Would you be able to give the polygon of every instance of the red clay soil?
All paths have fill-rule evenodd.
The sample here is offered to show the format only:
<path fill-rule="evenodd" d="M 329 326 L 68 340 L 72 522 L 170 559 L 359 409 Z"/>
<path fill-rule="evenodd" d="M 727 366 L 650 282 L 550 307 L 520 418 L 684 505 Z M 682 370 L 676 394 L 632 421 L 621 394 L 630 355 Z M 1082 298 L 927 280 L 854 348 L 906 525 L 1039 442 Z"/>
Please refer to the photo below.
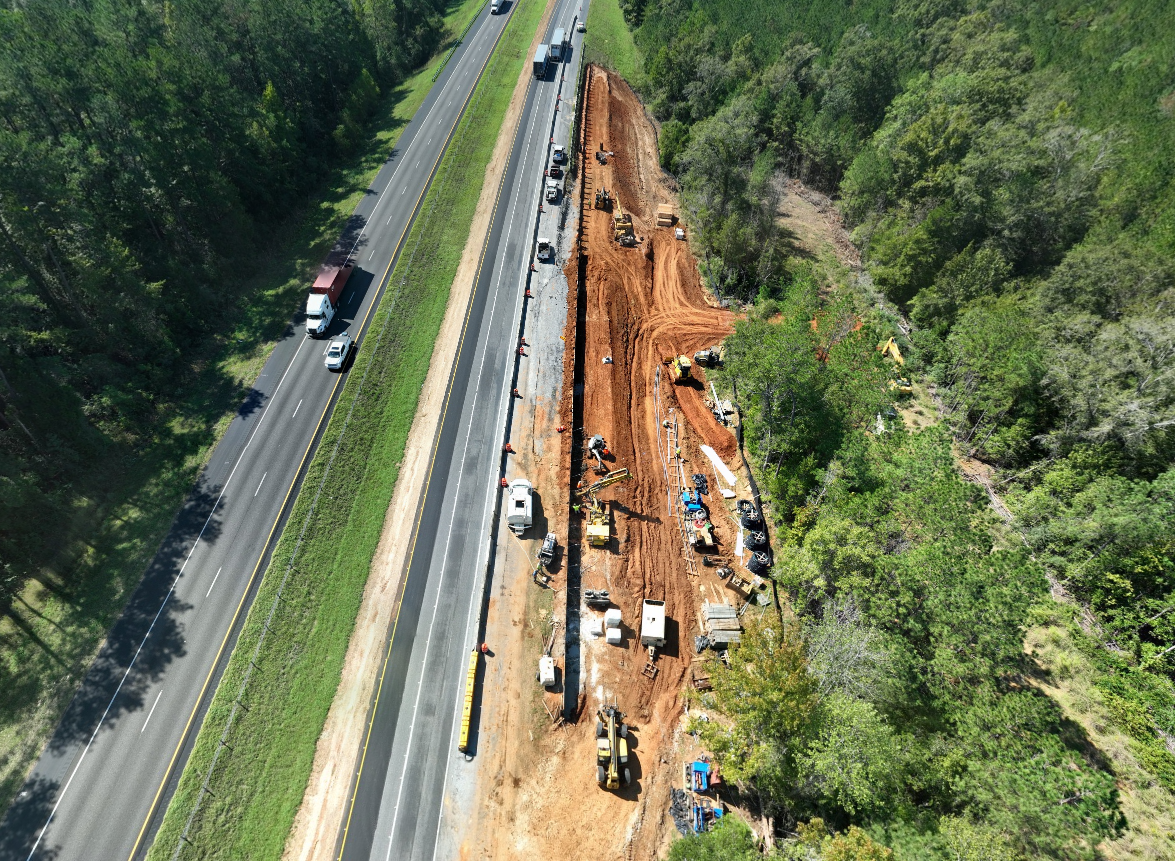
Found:
<path fill-rule="evenodd" d="M 557 698 L 545 697 L 546 714 L 536 701 L 536 718 L 511 720 L 510 752 L 485 776 L 483 802 L 470 816 L 476 835 L 462 846 L 462 858 L 652 859 L 662 855 L 674 832 L 668 813 L 670 787 L 681 784 L 680 760 L 674 750 L 681 726 L 683 697 L 701 600 L 722 600 L 723 587 L 710 568 L 699 567 L 700 577 L 689 576 L 676 521 L 669 511 L 664 464 L 658 450 L 653 378 L 660 367 L 662 414 L 677 410 L 686 473 L 715 473 L 698 446 L 708 444 L 738 473 L 738 450 L 733 434 L 715 422 L 706 404 L 701 370 L 691 386 L 671 386 L 663 358 L 717 345 L 732 329 L 732 315 L 708 301 L 687 243 L 675 240 L 672 228 L 654 228 L 656 206 L 675 201 L 658 163 L 655 132 L 635 94 L 620 78 L 589 66 L 581 247 L 587 258 L 585 285 L 584 435 L 603 434 L 610 451 L 610 468 L 628 467 L 635 477 L 602 493 L 611 503 L 613 539 L 606 548 L 581 547 L 582 589 L 606 588 L 623 615 L 624 643 L 617 647 L 589 638 L 582 651 L 583 708 L 574 724 L 547 723 L 547 714 L 557 714 Z M 617 792 L 604 791 L 595 783 L 595 709 L 605 700 L 617 700 L 633 728 L 632 785 Z M 644 676 L 645 649 L 639 645 L 640 605 L 645 598 L 666 600 L 668 645 L 657 655 L 655 680 Z M 574 354 L 578 269 L 574 253 L 567 271 L 570 287 L 560 422 L 571 428 L 573 421 Z M 618 197 L 625 213 L 632 213 L 640 247 L 623 249 L 612 239 L 612 213 L 591 208 L 595 189 L 602 185 Z M 731 557 L 737 526 L 712 482 L 710 506 L 719 556 Z M 570 432 L 561 435 L 561 489 L 542 488 L 544 497 L 566 501 L 571 462 Z M 614 153 L 603 166 L 590 155 L 601 146 Z M 574 465 L 586 481 L 592 480 L 594 462 Z M 526 689 L 534 683 L 532 675 L 519 681 Z"/>
<path fill-rule="evenodd" d="M 603 434 L 611 453 L 610 467 L 629 467 L 635 479 L 605 491 L 604 498 L 612 501 L 614 541 L 607 549 L 583 546 L 582 588 L 606 588 L 623 613 L 626 635 L 622 648 L 589 641 L 584 650 L 585 710 L 577 726 L 565 728 L 568 761 L 562 779 L 575 797 L 592 811 L 565 823 L 568 858 L 618 857 L 627 849 L 635 857 L 656 858 L 667 840 L 668 789 L 679 765 L 667 757 L 678 725 L 697 614 L 700 583 L 688 577 L 680 537 L 667 503 L 668 493 L 654 410 L 654 377 L 660 367 L 663 417 L 676 408 L 685 417 L 680 436 L 687 472 L 713 472 L 698 446 L 709 443 L 725 461 L 738 459 L 734 434 L 717 424 L 705 403 L 702 378 L 680 388 L 670 384 L 664 359 L 718 344 L 731 332 L 732 314 L 708 303 L 689 245 L 674 238 L 673 228 L 654 228 L 656 206 L 674 201 L 658 165 L 655 132 L 635 94 L 620 78 L 590 67 L 583 195 L 585 218 L 582 246 L 587 256 L 585 292 L 584 435 Z M 591 766 L 595 709 L 603 699 L 616 699 L 637 729 L 635 786 L 614 795 L 597 788 Z M 639 642 L 640 606 L 645 598 L 665 600 L 671 642 L 657 657 L 655 680 L 640 674 L 647 657 Z M 623 211 L 632 215 L 639 246 L 625 249 L 613 240 L 612 212 L 592 209 L 594 191 L 602 186 L 618 198 Z M 720 549 L 732 550 L 735 531 L 720 499 L 711 503 Z M 602 166 L 591 154 L 602 147 L 613 153 Z M 571 392 L 571 368 L 568 361 L 564 387 Z M 581 468 L 586 482 L 594 477 L 587 462 Z M 570 400 L 565 415 L 570 426 Z"/>

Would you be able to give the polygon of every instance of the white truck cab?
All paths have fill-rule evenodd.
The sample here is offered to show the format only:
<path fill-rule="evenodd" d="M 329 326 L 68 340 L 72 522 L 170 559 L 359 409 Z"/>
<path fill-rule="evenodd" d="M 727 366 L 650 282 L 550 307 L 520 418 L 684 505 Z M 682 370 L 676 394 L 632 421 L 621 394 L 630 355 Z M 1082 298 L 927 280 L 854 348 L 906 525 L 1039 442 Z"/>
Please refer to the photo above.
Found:
<path fill-rule="evenodd" d="M 497 14 L 500 10 L 500 0 L 491 0 L 490 5 L 490 14 L 492 15 Z"/>
<path fill-rule="evenodd" d="M 308 334 L 313 337 L 321 337 L 329 327 L 335 313 L 335 309 L 326 295 L 312 293 L 308 296 L 306 308 L 306 325 Z"/>
<path fill-rule="evenodd" d="M 533 486 L 526 478 L 518 478 L 509 484 L 509 494 L 507 502 L 507 525 L 516 536 L 521 536 L 533 521 L 533 513 L 532 498 Z"/>

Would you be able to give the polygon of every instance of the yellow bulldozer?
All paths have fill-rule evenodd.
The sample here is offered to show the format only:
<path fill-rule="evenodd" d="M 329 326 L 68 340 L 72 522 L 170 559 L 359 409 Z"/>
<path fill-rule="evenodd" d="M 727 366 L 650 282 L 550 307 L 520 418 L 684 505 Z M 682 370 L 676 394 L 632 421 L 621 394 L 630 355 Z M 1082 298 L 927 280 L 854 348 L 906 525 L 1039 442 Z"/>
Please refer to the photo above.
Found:
<path fill-rule="evenodd" d="M 602 788 L 614 790 L 631 783 L 631 773 L 628 764 L 628 725 L 622 722 L 625 716 L 619 709 L 618 704 L 614 702 L 599 709 L 597 713 L 596 738 L 596 761 L 597 781 Z"/>
<path fill-rule="evenodd" d="M 664 357 L 662 362 L 670 367 L 672 376 L 672 380 L 674 384 L 683 384 L 688 382 L 692 374 L 692 364 L 690 358 L 685 355 Z"/>

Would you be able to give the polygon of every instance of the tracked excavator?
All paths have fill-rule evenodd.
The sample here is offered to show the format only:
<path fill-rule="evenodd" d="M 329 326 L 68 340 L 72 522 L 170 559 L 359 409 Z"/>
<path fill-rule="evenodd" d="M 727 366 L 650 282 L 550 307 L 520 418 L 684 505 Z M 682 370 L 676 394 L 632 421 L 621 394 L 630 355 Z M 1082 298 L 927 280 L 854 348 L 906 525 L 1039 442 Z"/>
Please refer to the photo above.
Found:
<path fill-rule="evenodd" d="M 627 742 L 628 726 L 623 721 L 625 716 L 619 709 L 618 704 L 614 702 L 599 709 L 597 713 L 596 741 L 597 753 L 596 761 L 597 781 L 602 788 L 614 790 L 631 783 L 631 774 L 628 764 L 628 746 Z"/>
<path fill-rule="evenodd" d="M 610 454 L 604 439 L 601 434 L 596 434 L 590 439 L 587 447 L 589 452 L 594 456 L 597 462 L 596 472 L 601 475 L 606 474 L 609 470 L 603 459 L 604 456 Z"/>
<path fill-rule="evenodd" d="M 623 246 L 632 247 L 636 245 L 632 215 L 624 212 L 618 198 L 614 198 L 615 207 L 614 224 L 614 238 Z"/>

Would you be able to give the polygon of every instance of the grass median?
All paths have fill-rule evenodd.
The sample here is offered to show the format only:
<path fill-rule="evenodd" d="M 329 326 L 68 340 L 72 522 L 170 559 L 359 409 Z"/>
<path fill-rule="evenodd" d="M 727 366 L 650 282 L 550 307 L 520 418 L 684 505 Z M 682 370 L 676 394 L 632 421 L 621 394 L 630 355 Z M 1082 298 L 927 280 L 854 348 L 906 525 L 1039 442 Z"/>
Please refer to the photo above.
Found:
<path fill-rule="evenodd" d="M 531 40 L 545 9 L 542 0 L 521 0 L 456 131 L 402 252 L 305 480 L 163 822 L 148 858 L 220 858 L 279 859 L 309 778 L 316 745 L 338 685 L 342 665 L 421 390 L 492 152 Z"/>
<path fill-rule="evenodd" d="M 594 63 L 617 73 L 635 88 L 642 77 L 642 62 L 639 50 L 635 44 L 634 38 L 623 17 L 618 0 L 592 0 L 589 9 L 584 45 L 584 63 Z"/>

